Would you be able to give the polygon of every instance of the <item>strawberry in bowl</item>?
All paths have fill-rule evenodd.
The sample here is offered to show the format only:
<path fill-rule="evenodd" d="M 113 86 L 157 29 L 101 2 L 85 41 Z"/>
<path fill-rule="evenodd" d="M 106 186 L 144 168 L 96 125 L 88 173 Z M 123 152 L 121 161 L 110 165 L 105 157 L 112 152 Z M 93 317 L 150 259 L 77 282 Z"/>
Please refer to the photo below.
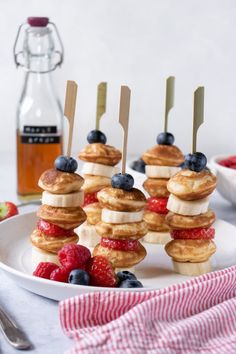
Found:
<path fill-rule="evenodd" d="M 217 155 L 212 157 L 210 161 L 210 166 L 213 172 L 216 174 L 217 178 L 217 189 L 220 194 L 227 200 L 231 203 L 236 206 L 236 155 Z"/>
<path fill-rule="evenodd" d="M 19 213 L 17 208 L 16 205 L 11 202 L 0 202 L 0 221 L 2 221 L 13 216 L 18 214 Z"/>

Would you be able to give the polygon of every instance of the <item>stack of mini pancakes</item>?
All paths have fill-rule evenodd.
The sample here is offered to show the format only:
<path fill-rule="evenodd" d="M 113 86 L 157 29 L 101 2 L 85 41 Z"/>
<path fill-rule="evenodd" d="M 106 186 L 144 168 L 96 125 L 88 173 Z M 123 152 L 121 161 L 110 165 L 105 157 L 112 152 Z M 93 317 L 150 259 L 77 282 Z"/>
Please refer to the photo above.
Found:
<path fill-rule="evenodd" d="M 81 189 L 84 181 L 82 177 L 75 173 L 62 172 L 56 169 L 49 169 L 42 174 L 39 180 L 38 184 L 44 191 L 42 194 L 42 203 L 36 215 L 40 218 L 36 227 L 31 236 L 31 240 L 33 247 L 33 252 L 32 256 L 33 264 L 36 265 L 42 261 L 46 261 L 58 263 L 57 254 L 60 249 L 67 243 L 78 243 L 78 235 L 73 231 L 76 228 L 86 220 L 86 215 L 81 206 L 84 200 L 84 193 Z"/>
<path fill-rule="evenodd" d="M 170 193 L 170 195 L 167 207 L 170 211 L 167 215 L 166 220 L 171 230 L 172 241 L 165 246 L 166 251 L 173 261 L 173 265 L 176 272 L 186 275 L 199 275 L 210 271 L 210 265 L 209 258 L 216 250 L 216 246 L 212 240 L 214 236 L 215 230 L 211 226 L 215 220 L 215 213 L 210 209 L 208 209 L 209 203 L 209 196 L 214 190 L 216 186 L 216 177 L 207 169 L 197 172 L 188 169 L 184 169 L 169 180 L 167 187 Z"/>
<path fill-rule="evenodd" d="M 144 214 L 144 220 L 147 222 L 149 231 L 142 241 L 150 243 L 166 244 L 170 239 L 169 228 L 165 221 L 165 212 L 161 213 L 150 208 L 149 207 L 149 201 L 155 198 L 157 202 L 161 199 L 167 204 L 167 199 L 169 195 L 169 191 L 167 189 L 168 180 L 180 170 L 180 166 L 184 160 L 184 156 L 178 147 L 174 145 L 164 145 L 158 144 L 146 151 L 142 156 L 142 158 L 146 164 L 145 170 L 147 178 L 143 185 L 144 188 L 151 197 L 148 201 L 147 207 Z"/>
<path fill-rule="evenodd" d="M 84 210 L 87 215 L 87 221 L 82 225 L 80 227 L 78 231 L 80 238 L 79 243 L 87 247 L 92 251 L 94 247 L 100 242 L 100 236 L 97 234 L 94 226 L 101 220 L 101 208 L 97 199 L 97 192 L 106 187 L 111 186 L 111 177 L 116 173 L 117 167 L 114 165 L 117 165 L 121 159 L 121 152 L 112 146 L 101 143 L 90 143 L 79 153 L 79 159 L 85 162 L 82 169 L 82 173 L 85 181 L 82 188 L 85 194 L 85 199 L 86 203 L 84 206 Z"/>
<path fill-rule="evenodd" d="M 143 211 L 146 204 L 146 199 L 144 195 L 140 190 L 133 188 L 129 191 L 117 188 L 108 187 L 98 192 L 97 196 L 102 208 L 102 212 L 101 221 L 95 225 L 96 231 L 101 237 L 101 241 L 95 248 L 93 254 L 95 256 L 99 255 L 104 256 L 110 260 L 116 270 L 127 269 L 131 269 L 137 264 L 143 260 L 146 255 L 146 250 L 138 240 L 142 238 L 147 232 L 147 225 L 143 219 Z"/>

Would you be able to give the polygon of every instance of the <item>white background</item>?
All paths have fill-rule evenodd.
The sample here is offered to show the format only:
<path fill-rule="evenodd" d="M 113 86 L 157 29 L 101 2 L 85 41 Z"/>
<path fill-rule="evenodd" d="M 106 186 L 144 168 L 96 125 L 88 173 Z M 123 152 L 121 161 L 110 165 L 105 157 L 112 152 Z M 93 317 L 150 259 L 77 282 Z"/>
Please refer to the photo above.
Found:
<path fill-rule="evenodd" d="M 6 152 L 14 159 L 15 143 L 15 112 L 23 80 L 23 73 L 21 69 L 16 69 L 13 62 L 12 49 L 18 26 L 29 16 L 49 16 L 51 20 L 57 24 L 65 47 L 65 64 L 54 73 L 54 80 L 62 102 L 64 101 L 65 82 L 68 78 L 78 81 L 79 87 L 73 149 L 75 156 L 85 143 L 87 132 L 94 127 L 95 115 L 96 85 L 101 81 L 108 81 L 108 107 L 101 126 L 108 136 L 108 143 L 121 147 L 121 130 L 117 124 L 118 114 L 119 90 L 121 84 L 129 85 L 132 91 L 130 119 L 129 154 L 138 154 L 155 144 L 156 135 L 163 129 L 165 79 L 170 75 L 176 75 L 176 102 L 170 118 L 169 128 L 176 137 L 176 143 L 187 153 L 191 146 L 192 104 L 193 91 L 200 85 L 205 85 L 205 123 L 199 133 L 198 150 L 204 152 L 209 156 L 219 153 L 236 153 L 236 4 L 236 0 L 75 0 L 0 0 L 0 79 L 0 108 L 1 116 L 0 143 L 0 152 Z"/>

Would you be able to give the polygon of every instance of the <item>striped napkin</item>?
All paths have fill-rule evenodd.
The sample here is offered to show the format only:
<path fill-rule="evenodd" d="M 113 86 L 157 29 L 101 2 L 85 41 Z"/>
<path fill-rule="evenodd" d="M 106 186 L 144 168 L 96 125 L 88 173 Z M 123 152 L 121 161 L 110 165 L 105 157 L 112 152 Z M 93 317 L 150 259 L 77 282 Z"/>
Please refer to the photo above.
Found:
<path fill-rule="evenodd" d="M 89 293 L 65 300 L 60 303 L 60 318 L 62 327 L 65 334 L 75 340 L 75 347 L 67 352 L 71 354 L 80 353 L 93 354 L 108 353 L 117 354 L 121 353 L 140 354 L 148 353 L 159 354 L 203 353 L 224 354 L 236 353 L 236 265 L 226 269 L 210 273 L 191 279 L 186 282 L 174 285 L 160 290 L 136 292 L 132 291 L 120 292 L 112 291 Z"/>

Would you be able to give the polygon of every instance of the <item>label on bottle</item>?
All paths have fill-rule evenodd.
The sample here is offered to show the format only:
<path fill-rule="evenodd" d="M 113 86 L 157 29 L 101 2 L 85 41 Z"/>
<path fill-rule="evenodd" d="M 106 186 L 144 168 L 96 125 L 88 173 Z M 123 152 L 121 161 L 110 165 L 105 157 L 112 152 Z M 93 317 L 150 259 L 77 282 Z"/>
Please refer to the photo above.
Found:
<path fill-rule="evenodd" d="M 21 143 L 26 144 L 56 144 L 60 143 L 60 137 L 57 133 L 57 126 L 24 126 L 23 130 L 23 134 L 21 136 Z"/>

